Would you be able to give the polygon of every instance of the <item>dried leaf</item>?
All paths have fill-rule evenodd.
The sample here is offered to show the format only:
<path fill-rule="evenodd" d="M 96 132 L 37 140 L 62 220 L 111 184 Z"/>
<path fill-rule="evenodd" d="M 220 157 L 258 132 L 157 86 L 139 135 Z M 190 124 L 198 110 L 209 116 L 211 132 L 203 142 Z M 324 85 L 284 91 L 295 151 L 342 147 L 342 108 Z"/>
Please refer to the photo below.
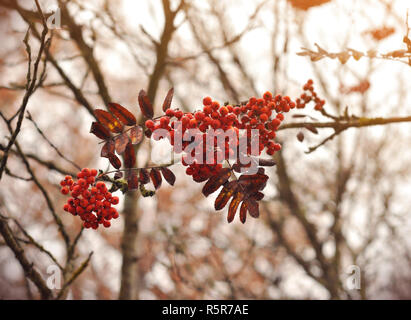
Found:
<path fill-rule="evenodd" d="M 169 169 L 165 167 L 161 167 L 160 169 L 162 174 L 165 179 L 170 185 L 174 185 L 176 178 L 173 172 Z"/>
<path fill-rule="evenodd" d="M 94 109 L 94 113 L 99 122 L 104 126 L 114 133 L 121 133 L 123 128 L 123 126 L 116 117 L 115 117 L 110 113 L 104 110 L 100 109 L 96 109 L 95 111 Z"/>
<path fill-rule="evenodd" d="M 214 204 L 215 210 L 220 210 L 224 208 L 237 189 L 238 187 L 238 180 L 234 180 L 230 182 L 225 184 L 223 188 L 217 197 Z"/>
<path fill-rule="evenodd" d="M 272 159 L 258 159 L 258 164 L 261 166 L 270 167 L 276 165 L 276 162 Z"/>
<path fill-rule="evenodd" d="M 310 124 L 306 124 L 305 127 L 305 128 L 315 134 L 318 134 L 318 132 L 317 128 Z"/>
<path fill-rule="evenodd" d="M 303 142 L 304 138 L 304 136 L 303 132 L 299 132 L 297 135 L 297 139 L 301 142 Z"/>
<path fill-rule="evenodd" d="M 109 103 L 108 106 L 109 109 L 124 125 L 131 126 L 136 124 L 136 119 L 134 115 L 128 110 L 119 104 L 115 103 Z"/>
<path fill-rule="evenodd" d="M 153 107 L 145 91 L 144 90 L 140 90 L 138 98 L 139 103 L 141 110 L 143 114 L 146 118 L 152 118 L 154 114 Z"/>
<path fill-rule="evenodd" d="M 138 144 L 143 140 L 144 134 L 143 136 L 143 131 L 142 127 L 138 126 L 134 126 L 136 127 L 131 128 L 129 132 L 129 134 L 132 144 Z"/>
<path fill-rule="evenodd" d="M 114 180 L 117 180 L 123 177 L 123 173 L 121 171 L 117 171 L 114 176 Z"/>
<path fill-rule="evenodd" d="M 173 97 L 174 92 L 174 88 L 171 88 L 168 92 L 163 103 L 163 104 L 162 108 L 164 112 L 168 109 L 170 108 Z"/>
<path fill-rule="evenodd" d="M 125 150 L 127 145 L 129 142 L 130 141 L 128 135 L 125 133 L 123 133 L 119 135 L 114 139 L 115 143 L 115 149 L 118 154 L 122 154 Z"/>
<path fill-rule="evenodd" d="M 142 184 L 146 184 L 150 181 L 150 177 L 148 172 L 147 170 L 143 168 L 144 169 L 140 169 L 139 176 L 139 180 Z"/>
<path fill-rule="evenodd" d="M 248 206 L 248 210 L 250 214 L 253 218 L 258 218 L 259 216 L 259 205 L 257 201 L 250 199 L 248 201 L 247 199 Z"/>
<path fill-rule="evenodd" d="M 95 135 L 99 138 L 105 140 L 110 138 L 110 133 L 108 129 L 103 126 L 100 122 L 92 122 L 91 128 L 90 129 L 90 133 L 91 133 Z"/>
<path fill-rule="evenodd" d="M 240 192 L 236 192 L 231 202 L 230 202 L 227 219 L 228 223 L 230 223 L 232 222 L 234 218 L 239 205 L 243 197 L 243 194 Z"/>
<path fill-rule="evenodd" d="M 109 158 L 109 156 L 114 154 L 115 149 L 115 145 L 113 140 L 108 140 L 103 146 L 101 150 L 101 157 Z"/>
<path fill-rule="evenodd" d="M 223 168 L 219 173 L 218 175 L 215 175 L 210 178 L 204 186 L 202 190 L 202 192 L 206 197 L 220 188 L 220 186 L 224 184 L 229 178 L 231 176 L 231 172 L 229 168 Z"/>
<path fill-rule="evenodd" d="M 155 188 L 156 189 L 157 189 L 161 186 L 162 180 L 162 178 L 159 170 L 155 168 L 152 168 L 150 172 L 150 177 L 152 181 Z"/>
<path fill-rule="evenodd" d="M 247 201 L 243 201 L 241 206 L 240 209 L 240 221 L 244 224 L 246 221 L 247 212 L 248 208 L 248 203 Z"/>
<path fill-rule="evenodd" d="M 121 166 L 121 162 L 119 158 L 114 154 L 109 154 L 109 156 L 108 157 L 110 162 L 114 168 L 119 169 Z"/>
<path fill-rule="evenodd" d="M 244 174 L 239 177 L 239 182 L 241 185 L 243 190 L 248 194 L 253 194 L 256 192 L 265 188 L 268 178 L 268 176 L 264 174 L 264 169 L 260 167 L 258 173 L 251 175 Z"/>
<path fill-rule="evenodd" d="M 134 148 L 131 142 L 128 142 L 128 143 L 126 146 L 124 154 L 124 164 L 126 168 L 133 168 L 135 165 L 136 161 L 136 157 Z"/>

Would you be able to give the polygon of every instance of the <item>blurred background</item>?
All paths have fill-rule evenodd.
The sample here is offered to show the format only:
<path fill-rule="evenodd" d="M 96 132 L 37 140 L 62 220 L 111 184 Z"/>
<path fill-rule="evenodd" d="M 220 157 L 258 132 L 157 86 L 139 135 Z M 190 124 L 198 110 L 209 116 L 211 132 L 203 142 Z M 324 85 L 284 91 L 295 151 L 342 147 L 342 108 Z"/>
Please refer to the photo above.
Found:
<path fill-rule="evenodd" d="M 203 97 L 236 103 L 268 91 L 298 97 L 305 82 L 312 78 L 329 114 L 376 118 L 402 117 L 411 115 L 411 66 L 398 55 L 382 57 L 381 53 L 408 49 L 402 40 L 407 34 L 407 13 L 411 8 L 410 0 L 205 0 L 201 1 L 187 0 L 45 0 L 39 2 L 46 17 L 55 14 L 49 33 L 52 39 L 46 55 L 46 71 L 37 89 L 30 99 L 16 145 L 11 149 L 5 172 L 0 182 L 0 209 L 24 254 L 44 280 L 50 276 L 50 266 L 58 266 L 64 278 L 62 299 L 411 299 L 411 226 L 410 123 L 398 123 L 345 130 L 310 153 L 305 152 L 334 133 L 331 128 L 319 129 L 317 134 L 305 129 L 288 129 L 277 132 L 283 148 L 275 157 L 277 165 L 267 170 L 270 177 L 258 219 L 250 219 L 243 225 L 236 219 L 228 225 L 225 211 L 215 212 L 213 204 L 215 194 L 206 199 L 201 193 L 202 184 L 194 183 L 179 163 L 171 167 L 178 177 L 175 187 L 164 186 L 151 198 L 144 198 L 136 192 L 121 197 L 120 216 L 109 229 L 81 230 L 81 221 L 61 209 L 67 198 L 60 194 L 59 181 L 67 174 L 76 174 L 78 167 L 107 169 L 108 161 L 101 159 L 98 139 L 89 133 L 93 108 L 103 108 L 112 100 L 140 115 L 137 100 L 139 90 L 144 88 L 154 103 L 156 115 L 161 114 L 161 104 L 169 88 L 175 87 L 173 106 L 192 112 L 201 106 Z M 0 111 L 7 119 L 17 112 L 25 93 L 28 56 L 23 41 L 30 24 L 32 28 L 28 39 L 34 60 L 39 48 L 42 22 L 34 1 L 0 0 Z M 0 236 L 0 299 L 36 299 L 40 297 L 35 285 L 27 277 L 7 242 Z M 343 53 L 350 49 L 367 54 L 360 59 L 344 60 L 344 54 L 319 60 L 296 54 L 306 49 L 317 51 L 316 43 L 327 52 Z M 154 144 L 146 140 L 138 148 L 138 165 L 146 166 Z M 0 122 L 0 142 L 3 151 L 10 136 L 6 123 Z M 308 106 L 303 113 L 316 117 L 310 121 L 330 121 Z M 360 285 L 355 288 L 349 285 L 353 269 Z M 284 123 L 300 121 L 289 114 Z M 296 136 L 300 131 L 305 135 L 302 143 Z M 52 289 L 53 294 L 59 295 L 59 289 Z"/>

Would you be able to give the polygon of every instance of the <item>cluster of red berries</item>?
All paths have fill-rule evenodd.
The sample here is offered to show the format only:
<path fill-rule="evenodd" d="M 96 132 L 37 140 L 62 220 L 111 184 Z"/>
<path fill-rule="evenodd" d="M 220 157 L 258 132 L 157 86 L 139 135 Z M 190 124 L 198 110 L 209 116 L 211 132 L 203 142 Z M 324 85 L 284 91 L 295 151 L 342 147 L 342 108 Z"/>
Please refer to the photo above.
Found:
<path fill-rule="evenodd" d="M 261 98 L 252 97 L 239 105 L 223 105 L 207 96 L 203 100 L 203 109 L 192 113 L 185 113 L 180 110 L 167 109 L 164 116 L 156 119 L 146 121 L 145 125 L 147 129 L 146 135 L 157 140 L 164 136 L 156 136 L 156 129 L 167 129 L 170 142 L 174 147 L 175 143 L 176 130 L 181 130 L 183 135 L 187 129 L 198 129 L 201 135 L 200 139 L 203 149 L 203 154 L 195 155 L 195 150 L 191 150 L 191 156 L 201 156 L 202 162 L 186 163 L 183 156 L 183 165 L 188 166 L 186 173 L 193 176 L 194 181 L 204 181 L 221 170 L 221 159 L 228 160 L 234 155 L 238 156 L 239 152 L 234 152 L 233 148 L 238 148 L 240 139 L 239 130 L 245 128 L 247 135 L 247 155 L 251 155 L 251 129 L 257 129 L 259 134 L 258 156 L 265 148 L 268 155 L 272 155 L 281 149 L 281 145 L 275 142 L 276 132 L 284 119 L 284 114 L 295 108 L 304 108 L 307 103 L 313 100 L 316 104 L 316 109 L 321 108 L 324 102 L 318 99 L 313 87 L 313 83 L 310 79 L 304 86 L 304 90 L 309 92 L 302 94 L 300 99 L 295 102 L 287 96 L 275 95 L 267 91 Z M 207 130 L 212 129 L 221 129 L 225 132 L 231 129 L 237 138 L 237 143 L 229 143 L 225 141 L 224 149 L 217 145 L 215 138 L 214 147 L 210 149 L 206 143 L 207 135 Z M 182 150 L 174 150 L 178 153 L 182 152 L 187 145 L 198 139 L 190 141 L 182 141 Z M 204 159 L 209 159 L 214 157 L 214 162 L 208 160 L 206 165 Z M 221 155 L 222 149 L 226 152 Z"/>
<path fill-rule="evenodd" d="M 97 170 L 93 169 L 83 168 L 77 175 L 78 179 L 76 183 L 71 176 L 66 176 L 65 179 L 60 182 L 61 187 L 61 193 L 65 195 L 71 193 L 71 197 L 63 207 L 65 211 L 69 212 L 74 216 L 78 215 L 84 222 L 83 227 L 97 229 L 100 224 L 107 228 L 111 225 L 109 220 L 119 218 L 119 213 L 111 206 L 119 203 L 119 198 L 113 195 L 109 192 L 104 182 L 100 181 L 96 182 Z"/>
<path fill-rule="evenodd" d="M 297 108 L 304 108 L 309 102 L 314 101 L 315 105 L 314 109 L 320 111 L 324 105 L 325 104 L 325 100 L 320 99 L 314 89 L 313 85 L 313 81 L 311 79 L 307 81 L 307 83 L 303 86 L 303 90 L 307 92 L 305 92 L 301 94 L 300 98 L 296 99 L 296 102 Z"/>

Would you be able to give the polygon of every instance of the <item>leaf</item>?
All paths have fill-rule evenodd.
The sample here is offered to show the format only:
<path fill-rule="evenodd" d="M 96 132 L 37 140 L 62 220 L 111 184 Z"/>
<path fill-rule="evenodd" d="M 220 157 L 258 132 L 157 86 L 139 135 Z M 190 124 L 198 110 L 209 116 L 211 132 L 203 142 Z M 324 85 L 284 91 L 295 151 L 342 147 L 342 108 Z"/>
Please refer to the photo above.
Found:
<path fill-rule="evenodd" d="M 253 194 L 256 192 L 265 188 L 267 180 L 268 180 L 268 176 L 264 174 L 264 170 L 263 168 L 259 168 L 258 172 L 254 175 L 250 175 L 244 174 L 239 177 L 239 182 L 246 194 Z"/>
<path fill-rule="evenodd" d="M 90 134 L 91 133 L 95 135 L 99 138 L 105 140 L 110 138 L 110 133 L 108 129 L 103 126 L 100 122 L 95 122 L 97 121 L 93 122 L 92 123 L 90 130 Z"/>
<path fill-rule="evenodd" d="M 115 147 L 114 141 L 112 140 L 108 140 L 103 146 L 101 150 L 101 157 L 108 158 L 109 158 L 110 155 L 114 155 Z"/>
<path fill-rule="evenodd" d="M 225 185 L 217 197 L 214 204 L 215 210 L 220 210 L 224 208 L 237 189 L 238 187 L 238 182 L 237 180 L 233 180 Z"/>
<path fill-rule="evenodd" d="M 261 192 L 257 192 L 255 193 L 250 196 L 249 195 L 249 199 L 252 199 L 258 201 L 262 200 L 264 198 L 264 194 Z"/>
<path fill-rule="evenodd" d="M 121 166 L 121 162 L 119 158 L 113 153 L 114 154 L 110 154 L 109 153 L 108 158 L 110 162 L 114 168 L 119 169 Z"/>
<path fill-rule="evenodd" d="M 215 175 L 210 178 L 204 186 L 202 190 L 202 192 L 206 197 L 208 196 L 220 188 L 220 186 L 224 184 L 229 178 L 231 176 L 231 172 L 229 168 L 223 168 L 219 173 L 218 175 Z"/>
<path fill-rule="evenodd" d="M 315 134 L 319 134 L 318 133 L 317 127 L 316 129 L 313 125 L 309 124 L 307 124 L 306 123 L 305 128 Z"/>
<path fill-rule="evenodd" d="M 243 201 L 241 206 L 240 209 L 240 221 L 244 224 L 246 221 L 247 212 L 248 208 L 248 203 L 247 201 Z"/>
<path fill-rule="evenodd" d="M 160 169 L 162 174 L 165 179 L 170 185 L 174 185 L 176 178 L 173 172 L 169 169 L 165 167 L 161 167 Z"/>
<path fill-rule="evenodd" d="M 303 142 L 304 138 L 304 136 L 303 132 L 299 132 L 296 137 L 297 137 L 297 139 L 301 142 Z"/>
<path fill-rule="evenodd" d="M 109 103 L 108 106 L 109 109 L 113 114 L 115 116 L 125 125 L 131 126 L 136 124 L 136 119 L 134 115 L 128 110 L 119 104 L 115 103 Z"/>
<path fill-rule="evenodd" d="M 259 205 L 257 201 L 250 199 L 247 201 L 248 205 L 248 210 L 250 214 L 253 218 L 258 218 L 259 216 Z"/>
<path fill-rule="evenodd" d="M 146 184 L 150 181 L 150 177 L 148 172 L 147 170 L 143 168 L 144 169 L 140 169 L 139 176 L 139 180 L 142 184 Z"/>
<path fill-rule="evenodd" d="M 157 189 L 161 186 L 162 180 L 162 178 L 159 170 L 155 168 L 152 168 L 150 172 L 150 177 L 152 181 L 155 188 L 156 189 Z"/>
<path fill-rule="evenodd" d="M 143 131 L 142 127 L 138 126 L 134 126 L 136 127 L 131 128 L 129 132 L 129 134 L 132 144 L 138 144 L 143 140 L 144 134 L 143 136 Z"/>
<path fill-rule="evenodd" d="M 117 171 L 119 172 L 116 172 L 114 176 L 114 180 L 117 180 L 123 177 L 123 173 L 121 171 Z"/>
<path fill-rule="evenodd" d="M 165 113 L 166 111 L 166 110 L 170 108 L 173 97 L 174 92 L 174 88 L 171 88 L 168 92 L 163 103 L 163 104 L 162 108 Z"/>
<path fill-rule="evenodd" d="M 134 148 L 131 142 L 128 142 L 128 144 L 126 146 L 124 154 L 124 164 L 126 168 L 133 168 L 136 162 L 136 157 Z"/>
<path fill-rule="evenodd" d="M 94 113 L 99 122 L 104 126 L 114 133 L 121 133 L 123 128 L 123 126 L 119 121 L 118 119 L 108 112 L 104 110 L 100 109 L 96 109 L 95 111 L 94 109 Z"/>
<path fill-rule="evenodd" d="M 269 167 L 276 165 L 276 162 L 272 159 L 258 159 L 258 163 L 260 166 L 264 166 Z"/>
<path fill-rule="evenodd" d="M 127 145 L 129 142 L 130 141 L 128 135 L 125 133 L 123 133 L 114 138 L 114 142 L 115 140 L 115 149 L 118 154 L 122 154 L 125 150 Z"/>
<path fill-rule="evenodd" d="M 127 181 L 128 185 L 128 190 L 134 190 L 138 188 L 139 184 L 139 180 L 137 175 L 135 171 L 131 169 L 128 175 Z"/>
<path fill-rule="evenodd" d="M 243 197 L 243 194 L 240 192 L 236 192 L 229 206 L 228 214 L 227 219 L 228 223 L 230 223 L 232 222 L 234 218 L 239 205 Z"/>
<path fill-rule="evenodd" d="M 144 90 L 140 90 L 138 98 L 139 103 L 141 110 L 143 114 L 146 118 L 152 118 L 154 114 L 152 105 L 145 91 Z"/>

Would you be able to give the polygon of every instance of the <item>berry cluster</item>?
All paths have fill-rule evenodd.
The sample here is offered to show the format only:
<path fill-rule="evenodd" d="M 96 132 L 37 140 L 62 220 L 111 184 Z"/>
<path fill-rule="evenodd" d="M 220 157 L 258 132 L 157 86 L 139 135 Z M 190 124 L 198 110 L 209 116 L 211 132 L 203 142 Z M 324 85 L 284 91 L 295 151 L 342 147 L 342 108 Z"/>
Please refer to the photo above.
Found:
<path fill-rule="evenodd" d="M 307 83 L 303 86 L 303 90 L 307 92 L 305 92 L 301 94 L 300 98 L 296 99 L 297 108 L 304 108 L 309 102 L 314 101 L 315 105 L 314 109 L 320 111 L 321 111 L 325 103 L 325 100 L 320 99 L 314 89 L 313 85 L 313 81 L 311 79 L 307 81 Z"/>
<path fill-rule="evenodd" d="M 61 187 L 61 193 L 65 195 L 71 193 L 71 197 L 63 207 L 65 211 L 69 212 L 74 216 L 78 215 L 84 222 L 84 228 L 90 228 L 97 229 L 99 224 L 103 224 L 107 229 L 111 224 L 109 220 L 118 218 L 119 215 L 116 209 L 111 206 L 119 203 L 119 198 L 111 194 L 108 190 L 104 182 L 100 181 L 96 182 L 97 170 L 93 169 L 83 168 L 77 175 L 78 179 L 76 183 L 71 176 L 66 176 L 65 179 L 60 182 Z"/>
<path fill-rule="evenodd" d="M 313 81 L 309 80 L 304 86 L 304 93 L 294 102 L 288 96 L 274 95 L 267 91 L 261 98 L 252 97 L 248 100 L 238 105 L 223 105 L 207 96 L 203 100 L 203 109 L 192 113 L 185 113 L 180 110 L 167 109 L 164 116 L 159 118 L 145 121 L 145 125 L 147 129 L 146 135 L 157 140 L 163 136 L 156 136 L 156 129 L 164 129 L 168 131 L 170 143 L 174 146 L 174 138 L 177 130 L 181 130 L 183 135 L 187 129 L 198 129 L 201 133 L 200 142 L 203 146 L 203 154 L 197 155 L 192 149 L 191 156 L 201 156 L 203 161 L 199 163 L 195 162 L 189 164 L 185 162 L 183 157 L 183 165 L 188 166 L 186 173 L 193 176 L 194 180 L 199 182 L 207 180 L 211 176 L 217 174 L 222 168 L 221 159 L 228 160 L 235 154 L 239 154 L 238 149 L 234 152 L 233 148 L 238 148 L 240 139 L 239 130 L 245 128 L 247 135 L 247 155 L 251 155 L 251 129 L 257 129 L 259 134 L 258 156 L 265 148 L 268 155 L 272 155 L 281 149 L 281 145 L 275 142 L 276 132 L 284 119 L 284 114 L 295 108 L 303 108 L 311 101 L 315 101 L 315 110 L 320 110 L 325 102 L 319 99 L 313 87 Z M 207 149 L 206 142 L 207 136 L 206 131 L 211 128 L 215 130 L 220 128 L 226 132 L 231 129 L 237 138 L 237 143 L 230 145 L 227 140 L 224 147 L 217 145 L 217 138 L 213 148 Z M 181 150 L 174 150 L 178 153 L 182 152 L 187 145 L 194 141 L 183 141 Z M 205 164 L 204 159 L 209 159 L 214 157 L 214 162 Z M 221 150 L 225 150 L 225 154 L 221 155 Z"/>

